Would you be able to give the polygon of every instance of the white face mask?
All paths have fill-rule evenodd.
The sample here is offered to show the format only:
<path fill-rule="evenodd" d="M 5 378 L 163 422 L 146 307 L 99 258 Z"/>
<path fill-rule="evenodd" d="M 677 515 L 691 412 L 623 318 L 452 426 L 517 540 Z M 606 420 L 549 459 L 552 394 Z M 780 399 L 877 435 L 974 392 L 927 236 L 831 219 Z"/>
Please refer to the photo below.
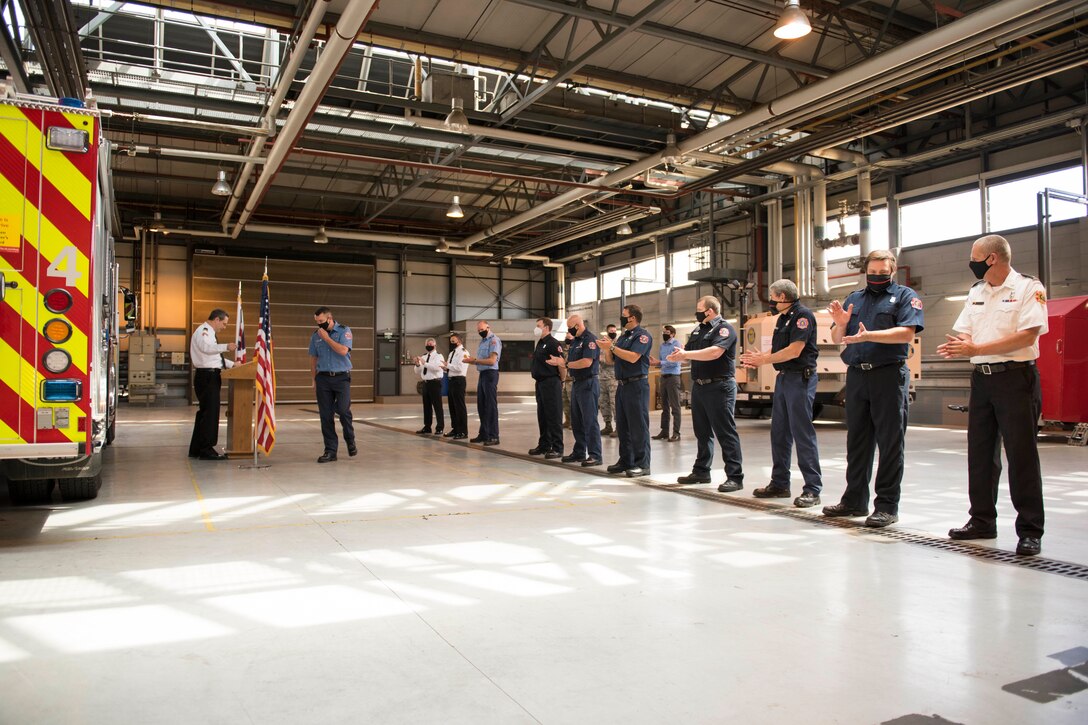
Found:
<path fill-rule="evenodd" d="M 534 337 L 538 338 L 542 336 L 542 329 L 539 327 L 535 327 L 534 330 Z"/>

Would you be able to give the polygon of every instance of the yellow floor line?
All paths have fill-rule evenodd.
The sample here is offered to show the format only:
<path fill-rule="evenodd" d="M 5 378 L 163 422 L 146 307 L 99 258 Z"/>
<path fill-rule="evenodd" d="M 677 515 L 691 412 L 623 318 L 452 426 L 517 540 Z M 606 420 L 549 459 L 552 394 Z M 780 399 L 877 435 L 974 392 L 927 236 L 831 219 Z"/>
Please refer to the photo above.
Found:
<path fill-rule="evenodd" d="M 207 510 L 204 503 L 204 497 L 195 477 L 195 473 L 191 467 L 191 462 L 187 460 L 187 466 L 189 471 L 192 484 L 195 491 L 204 524 L 207 531 L 215 531 L 215 527 Z"/>

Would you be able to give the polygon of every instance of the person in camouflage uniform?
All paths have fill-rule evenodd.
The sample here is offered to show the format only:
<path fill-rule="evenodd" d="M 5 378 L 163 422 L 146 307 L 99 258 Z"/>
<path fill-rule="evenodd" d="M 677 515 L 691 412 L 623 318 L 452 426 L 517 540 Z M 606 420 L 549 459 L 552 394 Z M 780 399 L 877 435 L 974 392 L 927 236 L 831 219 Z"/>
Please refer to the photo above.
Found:
<path fill-rule="evenodd" d="M 599 378 L 600 388 L 599 406 L 605 425 L 601 432 L 602 436 L 616 437 L 617 434 L 612 425 L 613 415 L 613 404 L 617 387 L 614 371 L 614 366 L 602 364 L 600 368 Z M 607 338 L 614 341 L 618 334 L 617 325 L 609 324 L 606 329 Z"/>

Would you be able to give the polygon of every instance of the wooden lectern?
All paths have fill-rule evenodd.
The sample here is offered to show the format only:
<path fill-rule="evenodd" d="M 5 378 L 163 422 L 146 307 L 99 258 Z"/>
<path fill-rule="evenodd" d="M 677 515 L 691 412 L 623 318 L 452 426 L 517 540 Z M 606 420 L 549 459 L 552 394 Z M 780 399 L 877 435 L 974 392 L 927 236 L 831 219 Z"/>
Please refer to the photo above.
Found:
<path fill-rule="evenodd" d="M 228 382 L 227 435 L 226 455 L 232 458 L 238 458 L 252 456 L 254 452 L 254 430 L 255 380 L 257 368 L 256 360 L 224 370 L 220 377 Z"/>

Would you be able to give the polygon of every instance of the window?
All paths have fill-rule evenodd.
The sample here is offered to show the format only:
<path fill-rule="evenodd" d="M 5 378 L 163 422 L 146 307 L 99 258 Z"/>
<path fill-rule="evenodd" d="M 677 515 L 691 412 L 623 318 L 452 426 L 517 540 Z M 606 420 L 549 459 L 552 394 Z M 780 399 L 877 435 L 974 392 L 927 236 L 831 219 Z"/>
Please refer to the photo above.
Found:
<path fill-rule="evenodd" d="M 634 281 L 628 286 L 628 294 L 635 294 L 665 289 L 665 261 L 663 256 L 658 256 L 634 264 L 632 268 L 632 277 Z"/>
<path fill-rule="evenodd" d="M 1046 188 L 1055 189 L 1079 194 L 1083 192 L 1083 167 L 1077 166 L 988 186 L 987 190 L 988 198 L 989 230 L 995 232 L 1036 225 L 1038 220 L 1037 193 Z M 1060 221 L 1085 216 L 1086 208 L 1080 204 L 1052 199 L 1050 203 L 1051 222 Z"/>
<path fill-rule="evenodd" d="M 570 304 L 582 304 L 596 301 L 597 297 L 597 281 L 596 277 L 585 278 L 587 279 L 573 280 L 571 287 L 571 297 Z"/>
<path fill-rule="evenodd" d="M 694 280 L 689 280 L 688 274 L 690 270 L 690 250 L 685 249 L 678 251 L 672 253 L 671 262 L 671 283 L 672 287 L 677 287 L 694 284 Z"/>
<path fill-rule="evenodd" d="M 873 249 L 889 249 L 888 218 L 888 211 L 886 206 L 872 210 L 870 221 L 870 232 Z M 827 262 L 833 262 L 859 256 L 859 247 L 855 245 L 841 246 L 827 249 Z M 860 217 L 855 214 L 846 217 L 846 235 L 859 233 L 860 227 Z M 825 229 L 826 238 L 836 238 L 839 234 L 839 222 L 837 217 L 828 219 Z"/>
<path fill-rule="evenodd" d="M 900 211 L 901 246 L 906 247 L 965 237 L 981 235 L 981 195 L 978 187 L 962 192 L 941 196 L 910 204 L 903 204 Z"/>
<path fill-rule="evenodd" d="M 621 297 L 621 281 L 628 276 L 630 271 L 628 267 L 622 267 L 622 268 L 611 270 L 602 274 L 601 279 L 602 284 L 601 298 L 604 299 Z"/>

